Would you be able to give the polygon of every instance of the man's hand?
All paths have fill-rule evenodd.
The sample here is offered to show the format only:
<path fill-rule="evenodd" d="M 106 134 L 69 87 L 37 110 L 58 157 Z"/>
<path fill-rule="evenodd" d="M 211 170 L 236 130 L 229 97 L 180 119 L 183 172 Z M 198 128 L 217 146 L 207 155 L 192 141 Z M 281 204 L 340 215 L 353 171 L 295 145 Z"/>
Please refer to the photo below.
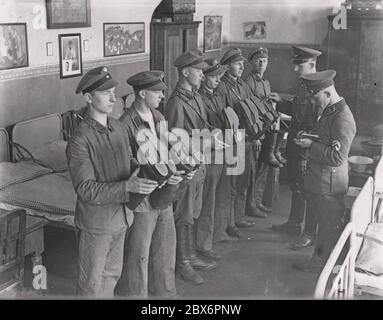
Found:
<path fill-rule="evenodd" d="M 331 146 L 333 150 L 338 151 L 341 149 L 341 145 L 340 141 L 336 140 L 334 140 L 331 142 Z"/>
<path fill-rule="evenodd" d="M 184 171 L 177 171 L 175 174 L 170 177 L 167 181 L 168 184 L 172 185 L 176 185 L 182 181 L 183 179 L 182 174 L 184 174 Z"/>
<path fill-rule="evenodd" d="M 260 140 L 256 140 L 255 143 L 255 147 L 256 151 L 260 151 L 261 149 L 262 144 Z"/>
<path fill-rule="evenodd" d="M 140 167 L 138 167 L 132 174 L 129 178 L 126 183 L 126 192 L 129 192 L 143 194 L 149 194 L 153 192 L 158 186 L 158 183 L 155 181 L 143 178 L 139 178 L 137 175 L 140 169 Z"/>
<path fill-rule="evenodd" d="M 271 92 L 269 95 L 269 99 L 275 102 L 281 102 L 282 100 L 282 99 L 279 94 L 275 92 Z"/>
<path fill-rule="evenodd" d="M 194 176 L 196 172 L 196 170 L 194 170 L 190 172 L 186 175 L 186 179 L 190 180 L 193 179 Z"/>
<path fill-rule="evenodd" d="M 300 139 L 298 138 L 294 138 L 294 140 L 295 144 L 304 149 L 306 149 L 310 147 L 311 147 L 311 146 L 313 142 L 312 140 L 308 138 L 304 138 Z"/>
<path fill-rule="evenodd" d="M 305 159 L 301 159 L 303 160 L 300 160 L 298 164 L 300 172 L 304 175 L 307 173 L 307 162 L 309 162 Z"/>

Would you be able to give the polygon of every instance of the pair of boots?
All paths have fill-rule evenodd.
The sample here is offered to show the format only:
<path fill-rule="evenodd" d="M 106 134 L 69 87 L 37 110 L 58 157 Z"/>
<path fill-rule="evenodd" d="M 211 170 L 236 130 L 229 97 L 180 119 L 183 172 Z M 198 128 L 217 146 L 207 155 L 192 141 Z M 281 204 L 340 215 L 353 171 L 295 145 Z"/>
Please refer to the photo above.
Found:
<path fill-rule="evenodd" d="M 177 243 L 176 250 L 176 274 L 185 281 L 191 284 L 196 284 L 194 285 L 202 284 L 204 281 L 202 277 L 194 270 L 199 269 L 204 271 L 208 271 L 214 269 L 217 265 L 215 261 L 208 262 L 200 259 L 197 256 L 195 248 L 195 238 L 193 230 L 194 226 L 185 224 L 181 224 L 176 226 Z"/>
<path fill-rule="evenodd" d="M 266 157 L 266 159 L 269 164 L 274 167 L 281 168 L 287 161 L 282 155 L 280 151 L 281 146 L 283 141 L 283 132 L 279 131 L 274 131 L 276 132 L 270 132 L 266 135 L 266 139 L 265 143 L 269 144 L 268 145 L 268 151 Z"/>

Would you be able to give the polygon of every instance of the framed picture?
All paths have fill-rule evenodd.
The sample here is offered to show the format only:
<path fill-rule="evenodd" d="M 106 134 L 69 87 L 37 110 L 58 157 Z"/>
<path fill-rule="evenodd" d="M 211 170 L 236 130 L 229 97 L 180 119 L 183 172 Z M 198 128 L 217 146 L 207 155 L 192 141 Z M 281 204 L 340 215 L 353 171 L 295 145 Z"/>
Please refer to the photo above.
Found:
<path fill-rule="evenodd" d="M 104 57 L 116 56 L 121 55 L 145 52 L 145 25 L 142 21 L 137 23 L 104 23 L 103 26 L 104 55 Z"/>
<path fill-rule="evenodd" d="M 29 65 L 28 57 L 28 53 L 27 32 L 26 23 L 0 23 L 0 70 L 17 68 L 26 67 Z"/>
<path fill-rule="evenodd" d="M 221 49 L 222 24 L 222 16 L 204 16 L 204 52 L 219 50 Z"/>
<path fill-rule="evenodd" d="M 81 40 L 81 33 L 75 34 L 58 34 L 59 42 L 59 51 L 60 77 L 61 79 L 65 78 L 74 77 L 82 75 L 82 63 Z"/>
<path fill-rule="evenodd" d="M 90 0 L 46 0 L 47 20 L 47 28 L 50 29 L 71 28 L 86 27 L 90 27 L 91 25 Z"/>
<path fill-rule="evenodd" d="M 266 39 L 266 25 L 265 21 L 261 21 L 259 22 L 245 22 L 244 25 L 244 39 Z"/>

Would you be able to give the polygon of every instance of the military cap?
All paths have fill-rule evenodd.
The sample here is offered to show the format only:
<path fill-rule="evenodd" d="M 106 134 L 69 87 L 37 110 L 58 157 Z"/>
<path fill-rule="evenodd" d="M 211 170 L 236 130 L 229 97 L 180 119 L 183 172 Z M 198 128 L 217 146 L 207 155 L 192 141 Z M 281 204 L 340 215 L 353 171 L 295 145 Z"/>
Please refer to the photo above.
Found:
<path fill-rule="evenodd" d="M 184 52 L 184 53 L 177 57 L 174 63 L 174 66 L 178 68 L 192 67 L 198 69 L 203 69 L 207 67 L 206 63 L 203 60 L 203 59 L 202 55 L 198 52 L 192 51 L 187 51 L 189 52 Z"/>
<path fill-rule="evenodd" d="M 208 67 L 203 69 L 203 71 L 204 75 L 209 76 L 214 76 L 219 75 L 225 72 L 227 68 L 219 63 L 216 58 L 210 58 L 204 60 Z"/>
<path fill-rule="evenodd" d="M 238 48 L 230 48 L 229 50 L 225 52 L 225 53 L 221 59 L 220 63 L 223 65 L 227 65 L 234 62 L 246 60 L 243 56 L 242 54 L 242 50 Z"/>
<path fill-rule="evenodd" d="M 99 66 L 101 67 L 94 68 L 88 71 L 81 79 L 78 85 L 76 90 L 76 94 L 89 92 L 94 91 L 102 91 L 107 90 L 114 87 L 118 84 L 112 77 L 108 72 L 108 68 L 104 66 Z"/>
<path fill-rule="evenodd" d="M 248 61 L 251 61 L 251 59 L 256 58 L 268 58 L 268 51 L 266 47 L 260 46 L 259 46 L 250 51 L 250 52 L 248 56 Z"/>
<path fill-rule="evenodd" d="M 327 71 L 323 71 L 304 75 L 300 76 L 303 80 L 306 87 L 311 94 L 314 94 L 318 92 L 323 89 L 327 88 L 333 85 L 334 84 L 334 80 L 333 79 L 336 75 L 336 71 L 334 70 L 325 70 Z"/>
<path fill-rule="evenodd" d="M 297 64 L 299 64 L 311 61 L 315 61 L 317 57 L 321 55 L 322 54 L 320 51 L 305 47 L 295 46 L 292 47 L 293 53 L 293 58 L 292 63 Z"/>
<path fill-rule="evenodd" d="M 148 70 L 150 71 L 146 71 L 140 72 L 132 76 L 127 79 L 127 83 L 137 90 L 146 90 L 157 91 L 164 90 L 167 88 L 164 82 L 163 81 L 164 73 L 163 71 L 155 70 Z"/>

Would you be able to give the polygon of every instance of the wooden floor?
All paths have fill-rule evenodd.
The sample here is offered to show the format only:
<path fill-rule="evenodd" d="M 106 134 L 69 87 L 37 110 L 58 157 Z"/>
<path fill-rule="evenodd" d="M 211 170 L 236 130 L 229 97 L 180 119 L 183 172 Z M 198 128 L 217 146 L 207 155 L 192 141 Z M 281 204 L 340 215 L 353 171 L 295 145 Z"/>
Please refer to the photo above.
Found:
<path fill-rule="evenodd" d="M 312 248 L 301 251 L 293 251 L 288 248 L 289 242 L 293 241 L 294 237 L 279 234 L 269 228 L 272 224 L 283 222 L 287 217 L 290 204 L 290 192 L 287 185 L 282 185 L 272 213 L 268 219 L 247 218 L 256 221 L 254 228 L 242 229 L 245 237 L 236 242 L 219 244 L 214 247 L 220 254 L 222 258 L 218 263 L 217 269 L 207 272 L 200 272 L 205 281 L 203 284 L 196 286 L 190 285 L 179 279 L 176 280 L 178 293 L 182 298 L 221 299 L 312 299 L 318 274 L 304 273 L 292 268 L 293 262 L 310 258 Z M 74 235 L 71 231 L 47 228 L 45 235 L 45 250 L 43 258 L 48 274 L 48 291 L 41 297 L 73 297 L 75 293 L 75 284 L 76 262 L 74 248 Z M 35 293 L 30 289 L 31 277 L 30 265 L 26 266 L 26 283 L 27 289 L 18 296 L 22 298 L 35 297 Z"/>

